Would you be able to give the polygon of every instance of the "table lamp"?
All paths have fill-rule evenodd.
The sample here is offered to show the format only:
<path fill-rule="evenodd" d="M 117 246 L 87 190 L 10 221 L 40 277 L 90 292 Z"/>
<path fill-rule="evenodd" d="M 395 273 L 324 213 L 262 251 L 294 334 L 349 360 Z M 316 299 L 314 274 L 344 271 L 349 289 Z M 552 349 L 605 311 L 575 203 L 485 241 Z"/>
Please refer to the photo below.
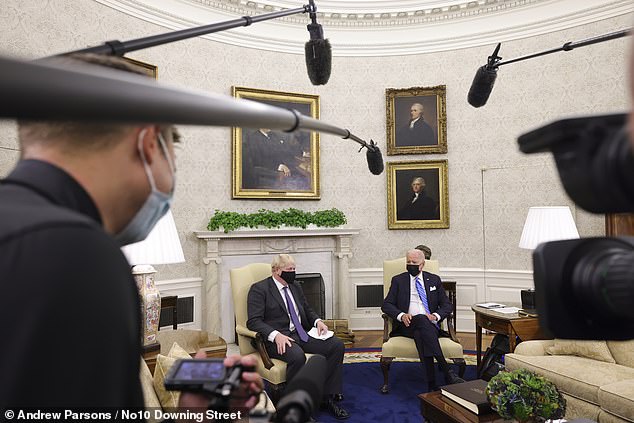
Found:
<path fill-rule="evenodd" d="M 519 244 L 520 248 L 533 250 L 540 244 L 544 242 L 580 238 L 573 219 L 569 206 L 543 206 L 541 207 L 530 207 L 528 213 L 524 226 Z M 531 311 L 535 313 L 536 306 L 535 299 L 535 292 L 532 288 L 527 290 L 521 290 L 521 295 L 522 309 Z"/>
<path fill-rule="evenodd" d="M 155 268 L 151 265 L 178 263 L 185 261 L 183 252 L 172 213 L 168 211 L 144 240 L 121 248 L 132 268 L 132 273 L 140 293 L 141 301 L 141 313 L 143 325 L 143 352 L 158 350 L 160 346 L 156 339 L 157 335 L 160 316 L 160 293 L 155 284 Z"/>
<path fill-rule="evenodd" d="M 520 248 L 534 250 L 540 243 L 551 241 L 580 238 L 570 210 L 569 206 L 542 206 L 540 207 L 530 207 L 528 213 L 523 229 L 519 245 Z"/>

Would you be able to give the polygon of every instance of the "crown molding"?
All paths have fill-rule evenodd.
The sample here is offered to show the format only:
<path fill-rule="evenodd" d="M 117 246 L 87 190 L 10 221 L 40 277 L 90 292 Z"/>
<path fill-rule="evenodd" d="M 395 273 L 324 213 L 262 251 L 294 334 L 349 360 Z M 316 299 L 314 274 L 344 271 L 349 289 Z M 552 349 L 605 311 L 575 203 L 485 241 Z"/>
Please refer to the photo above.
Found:
<path fill-rule="evenodd" d="M 424 2 L 381 0 L 364 2 L 323 0 L 319 2 L 318 21 L 323 24 L 326 37 L 330 39 L 334 56 L 350 57 L 361 56 L 390 56 L 419 54 L 475 47 L 545 34 L 628 14 L 634 12 L 634 4 L 629 0 L 508 0 L 452 1 L 432 0 Z M 301 7 L 300 3 L 283 0 L 260 2 L 238 0 L 93 0 L 99 3 L 140 19 L 174 30 L 230 20 L 246 15 L 258 15 L 290 7 Z M 309 21 L 305 14 L 255 23 L 248 28 L 239 28 L 202 36 L 208 39 L 227 44 L 256 49 L 304 55 L 304 45 L 308 38 L 305 26 Z M 417 4 L 419 9 L 411 9 Z"/>

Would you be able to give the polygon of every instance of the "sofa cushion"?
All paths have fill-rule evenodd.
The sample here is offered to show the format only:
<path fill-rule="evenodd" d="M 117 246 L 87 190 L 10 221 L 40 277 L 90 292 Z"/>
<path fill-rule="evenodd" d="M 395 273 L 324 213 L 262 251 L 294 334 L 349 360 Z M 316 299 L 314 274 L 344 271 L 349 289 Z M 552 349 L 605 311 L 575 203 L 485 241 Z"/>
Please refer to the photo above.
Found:
<path fill-rule="evenodd" d="M 148 367 L 144 359 L 141 357 L 140 372 L 140 379 L 143 393 L 144 401 L 144 405 L 146 409 L 160 408 L 161 406 L 160 402 L 155 392 L 153 382 L 153 376 Z"/>
<path fill-rule="evenodd" d="M 161 354 L 157 355 L 156 367 L 155 368 L 153 380 L 154 389 L 160 402 L 161 406 L 164 410 L 177 409 L 180 393 L 177 391 L 169 391 L 164 388 L 164 380 L 171 367 L 179 359 L 187 359 L 192 357 L 187 352 L 176 343 L 174 343 L 167 356 Z"/>
<path fill-rule="evenodd" d="M 634 379 L 602 385 L 599 390 L 599 402 L 602 409 L 612 414 L 627 420 L 634 421 Z"/>
<path fill-rule="evenodd" d="M 606 341 L 612 355 L 616 362 L 618 364 L 634 368 L 634 340 L 630 340 L 626 341 Z"/>
<path fill-rule="evenodd" d="M 616 363 L 605 341 L 570 340 L 558 339 L 554 339 L 554 345 L 546 349 L 546 353 L 553 355 L 571 355 L 593 359 L 609 363 Z"/>
<path fill-rule="evenodd" d="M 634 369 L 628 367 L 580 357 L 559 355 L 555 356 L 525 356 L 517 354 L 506 354 L 505 359 L 505 365 L 507 369 L 512 370 L 523 368 L 533 371 L 545 377 L 556 385 L 560 391 L 570 395 L 600 406 L 599 397 L 599 387 L 615 382 L 631 379 L 634 379 Z"/>

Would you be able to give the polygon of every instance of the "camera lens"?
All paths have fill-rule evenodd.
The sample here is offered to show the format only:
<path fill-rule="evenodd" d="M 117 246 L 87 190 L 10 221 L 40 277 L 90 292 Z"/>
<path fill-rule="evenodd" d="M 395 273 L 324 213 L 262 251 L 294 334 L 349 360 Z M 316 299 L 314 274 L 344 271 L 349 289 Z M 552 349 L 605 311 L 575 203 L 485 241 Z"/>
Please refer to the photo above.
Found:
<path fill-rule="evenodd" d="M 569 263 L 573 264 L 572 268 L 571 281 L 573 295 L 578 299 L 584 310 L 591 314 L 596 313 L 606 318 L 615 317 L 634 319 L 634 245 L 617 238 L 593 239 L 581 245 L 570 257 Z"/>

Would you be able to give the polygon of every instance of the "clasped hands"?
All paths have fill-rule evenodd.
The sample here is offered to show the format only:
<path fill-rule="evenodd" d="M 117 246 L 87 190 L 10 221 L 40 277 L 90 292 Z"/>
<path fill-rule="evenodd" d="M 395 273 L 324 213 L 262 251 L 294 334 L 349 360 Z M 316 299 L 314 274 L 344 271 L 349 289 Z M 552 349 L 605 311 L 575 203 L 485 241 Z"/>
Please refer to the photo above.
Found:
<path fill-rule="evenodd" d="M 287 347 L 291 347 L 293 341 L 295 342 L 292 338 L 282 334 L 283 333 L 278 333 L 274 339 L 275 344 L 276 342 L 277 351 L 280 355 L 285 354 Z M 316 325 L 317 330 L 319 335 L 323 335 L 327 333 L 328 327 L 323 321 L 319 320 Z"/>
<path fill-rule="evenodd" d="M 411 321 L 413 317 L 412 314 L 407 313 L 402 315 L 401 319 L 403 324 L 408 328 L 411 323 Z M 424 314 L 429 320 L 433 322 L 437 321 L 437 316 L 433 314 Z"/>

